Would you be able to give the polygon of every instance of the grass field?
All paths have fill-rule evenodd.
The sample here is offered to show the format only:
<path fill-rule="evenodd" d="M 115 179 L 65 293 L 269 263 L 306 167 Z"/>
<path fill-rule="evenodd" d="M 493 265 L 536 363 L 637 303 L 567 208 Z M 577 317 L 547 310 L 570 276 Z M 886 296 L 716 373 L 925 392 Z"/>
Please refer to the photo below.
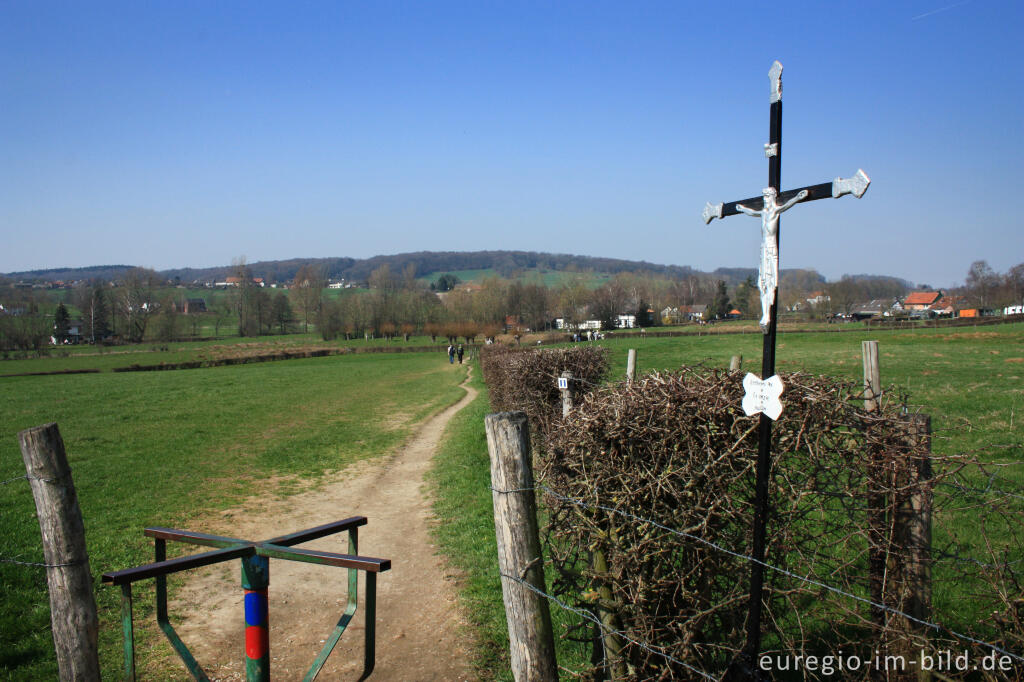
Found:
<path fill-rule="evenodd" d="M 996 445 L 1006 460 L 1024 460 L 1024 429 L 1021 425 L 1021 412 L 1024 407 L 1024 323 L 979 329 L 852 332 L 844 333 L 779 333 L 777 363 L 779 372 L 804 371 L 862 381 L 861 340 L 879 340 L 883 385 L 895 385 L 909 389 L 913 408 L 933 416 L 934 451 L 950 453 Z M 481 423 L 489 409 L 483 395 L 452 422 L 443 452 L 439 453 L 434 474 L 438 496 L 439 540 L 450 560 L 467 575 L 462 594 L 480 646 L 478 664 L 483 678 L 510 679 L 507 672 L 507 635 L 496 566 L 486 444 Z M 629 337 L 600 342 L 612 350 L 611 378 L 624 377 L 628 347 L 638 349 L 638 371 L 671 370 L 687 364 L 727 367 L 732 355 L 743 355 L 745 368 L 759 375 L 762 340 L 760 334 L 662 338 Z M 956 613 L 961 627 L 969 623 L 970 611 L 957 588 L 949 589 L 938 585 L 935 595 L 937 613 Z M 560 664 L 570 669 L 585 658 L 578 644 L 557 640 Z M 566 614 L 553 604 L 552 617 L 564 621 Z M 1018 466 L 1013 475 L 1024 489 L 1024 474 Z"/>
<path fill-rule="evenodd" d="M 15 433 L 28 427 L 56 420 L 64 437 L 85 521 L 91 568 L 94 575 L 151 561 L 151 543 L 141 534 L 145 525 L 188 526 L 189 522 L 255 494 L 280 495 L 312 485 L 325 472 L 391 451 L 410 434 L 411 425 L 460 398 L 464 367 L 451 367 L 440 354 L 416 353 L 390 356 L 356 355 L 195 370 L 7 378 L 0 381 L 0 482 L 25 475 Z M 0 680 L 51 680 L 56 678 L 44 569 L 0 562 Z M 42 562 L 38 525 L 27 481 L 15 480 L 0 487 L 0 558 Z M 101 619 L 101 661 L 106 677 L 117 678 L 120 667 L 119 593 L 96 583 Z M 152 598 L 139 595 L 136 617 L 140 622 L 151 609 Z"/>
<path fill-rule="evenodd" d="M 47 349 L 45 353 L 15 352 L 8 359 L 0 360 L 0 378 L 16 374 L 81 370 L 96 370 L 104 372 L 135 365 L 145 366 L 203 360 L 215 361 L 219 359 L 271 354 L 291 351 L 325 349 L 331 350 L 350 349 L 359 352 L 376 349 L 407 348 L 444 345 L 448 342 L 439 336 L 436 342 L 424 335 L 415 336 L 406 341 L 399 337 L 390 340 L 380 339 L 342 339 L 326 342 L 316 333 L 252 337 L 229 337 L 211 341 L 149 343 L 105 347 L 98 345 L 78 345 Z"/>
<path fill-rule="evenodd" d="M 1024 323 L 977 328 L 896 330 L 892 331 L 853 331 L 842 333 L 779 333 L 776 365 L 779 372 L 803 371 L 863 381 L 861 341 L 878 340 L 883 386 L 894 386 L 908 390 L 914 408 L 933 417 L 933 428 L 939 435 L 934 446 L 937 452 L 963 451 L 981 445 L 998 444 L 1024 448 L 1024 427 L 1019 417 L 1024 407 Z M 626 348 L 637 348 L 639 371 L 674 369 L 684 364 L 728 367 L 732 355 L 742 355 L 744 370 L 760 374 L 762 339 L 759 333 L 708 337 L 636 338 L 605 343 L 614 351 L 611 376 L 625 376 Z"/>
<path fill-rule="evenodd" d="M 459 398 L 463 369 L 450 367 L 440 354 L 356 355 L 172 372 L 113 373 L 113 367 L 195 359 L 200 354 L 243 352 L 250 343 L 259 349 L 315 343 L 313 335 L 143 348 L 132 353 L 76 348 L 65 357 L 0 361 L 0 374 L 74 367 L 103 368 L 100 374 L 0 378 L 0 482 L 25 474 L 15 438 L 18 430 L 56 420 L 65 438 L 83 508 L 93 574 L 150 561 L 151 547 L 140 532 L 145 525 L 185 525 L 254 493 L 284 494 L 314 483 L 323 472 L 388 451 L 409 435 L 409 425 Z M 1007 445 L 1006 458 L 1019 459 L 1024 440 L 1020 414 L 1024 404 L 1024 323 L 977 329 L 779 334 L 778 367 L 861 379 L 861 340 L 879 340 L 883 383 L 909 388 L 915 408 L 933 416 L 937 451 L 954 452 L 989 444 Z M 505 679 L 507 652 L 499 584 L 497 580 L 487 458 L 481 419 L 489 411 L 485 392 L 452 421 L 432 477 L 437 495 L 438 539 L 446 555 L 465 575 L 463 596 L 479 647 L 481 675 Z M 0 563 L 0 680 L 47 680 L 55 678 L 44 569 Z M 704 363 L 724 368 L 733 354 L 744 355 L 744 367 L 759 373 L 761 336 L 755 334 L 660 338 L 629 337 L 602 342 L 613 350 L 613 377 L 624 375 L 627 348 L 638 348 L 640 372 Z M 38 529 L 27 481 L 16 480 L 0 487 L 0 557 L 41 562 Z M 113 678 L 119 668 L 118 598 L 112 589 L 98 585 L 104 670 Z M 563 643 L 562 662 L 569 666 L 582 655 L 577 646 Z M 151 600 L 139 598 L 137 618 L 145 617 Z"/>

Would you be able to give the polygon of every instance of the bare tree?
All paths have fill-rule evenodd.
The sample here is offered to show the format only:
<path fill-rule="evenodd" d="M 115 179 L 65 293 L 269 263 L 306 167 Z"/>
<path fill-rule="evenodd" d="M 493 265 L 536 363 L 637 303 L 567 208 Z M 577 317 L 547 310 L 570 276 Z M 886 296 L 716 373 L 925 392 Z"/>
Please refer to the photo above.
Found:
<path fill-rule="evenodd" d="M 590 300 L 590 312 L 593 317 L 600 320 L 605 328 L 615 328 L 617 324 L 617 317 L 630 309 L 636 310 L 636 306 L 630 306 L 630 297 L 617 278 L 603 284 L 591 293 Z"/>
<path fill-rule="evenodd" d="M 179 333 L 179 328 L 180 316 L 176 309 L 171 296 L 167 296 L 159 305 L 151 305 L 147 306 L 152 312 L 156 320 L 155 325 L 156 338 L 161 341 L 168 342 L 177 337 Z"/>
<path fill-rule="evenodd" d="M 96 281 L 76 290 L 76 305 L 83 314 L 83 323 L 85 335 L 91 343 L 104 340 L 109 330 L 109 308 L 106 289 L 101 282 Z"/>
<path fill-rule="evenodd" d="M 844 275 L 839 281 L 829 284 L 826 289 L 827 292 L 830 297 L 833 309 L 847 315 L 851 314 L 853 309 L 858 303 L 865 302 L 861 300 L 864 296 L 861 289 L 856 280 L 848 275 Z"/>
<path fill-rule="evenodd" d="M 1024 263 L 1020 263 L 1010 268 L 1006 276 L 1006 283 L 1010 293 L 1010 302 L 1013 304 L 1019 304 L 1024 303 Z"/>
<path fill-rule="evenodd" d="M 535 331 L 543 331 L 550 321 L 551 296 L 547 287 L 537 283 L 531 283 L 524 286 L 521 305 L 521 316 L 527 327 Z"/>
<path fill-rule="evenodd" d="M 323 269 L 304 264 L 299 269 L 292 282 L 291 293 L 292 304 L 298 311 L 302 318 L 304 332 L 307 333 L 310 320 L 319 321 L 323 305 L 323 291 L 326 286 L 326 274 Z"/>
<path fill-rule="evenodd" d="M 273 322 L 277 327 L 280 334 L 286 334 L 293 320 L 293 314 L 288 300 L 288 296 L 283 292 L 279 291 L 273 298 L 271 305 L 271 317 Z"/>
<path fill-rule="evenodd" d="M 561 284 L 557 292 L 557 310 L 568 325 L 575 325 L 583 321 L 586 311 L 586 306 L 589 292 L 579 277 L 575 277 Z"/>
<path fill-rule="evenodd" d="M 972 263 L 967 274 L 965 285 L 969 295 L 978 306 L 983 308 L 988 306 L 994 289 L 998 283 L 998 276 L 985 260 L 979 260 Z"/>
<path fill-rule="evenodd" d="M 159 280 L 156 272 L 150 269 L 135 268 L 127 272 L 123 284 L 117 291 L 115 299 L 116 310 L 124 320 L 124 335 L 129 342 L 138 343 L 143 341 L 150 318 L 157 313 L 159 307 L 156 292 Z"/>

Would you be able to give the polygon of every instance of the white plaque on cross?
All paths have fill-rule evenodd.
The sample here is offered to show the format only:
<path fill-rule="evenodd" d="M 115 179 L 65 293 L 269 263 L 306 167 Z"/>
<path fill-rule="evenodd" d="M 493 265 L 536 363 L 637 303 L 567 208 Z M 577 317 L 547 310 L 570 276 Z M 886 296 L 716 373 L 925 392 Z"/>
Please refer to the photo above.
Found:
<path fill-rule="evenodd" d="M 774 375 L 766 380 L 762 380 L 752 373 L 748 373 L 743 380 L 745 394 L 742 400 L 742 408 L 747 416 L 752 416 L 759 413 L 763 413 L 774 421 L 780 416 L 783 408 L 780 398 L 784 388 L 783 384 L 778 375 Z"/>

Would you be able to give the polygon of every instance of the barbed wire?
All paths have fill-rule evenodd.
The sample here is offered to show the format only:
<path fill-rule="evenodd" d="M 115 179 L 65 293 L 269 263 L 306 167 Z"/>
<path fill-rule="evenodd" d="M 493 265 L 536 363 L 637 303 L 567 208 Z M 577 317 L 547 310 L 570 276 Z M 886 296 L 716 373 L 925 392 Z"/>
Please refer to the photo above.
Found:
<path fill-rule="evenodd" d="M 1024 559 L 1003 562 L 996 564 L 986 563 L 972 557 L 964 557 L 941 550 L 933 549 L 932 550 L 933 555 L 938 555 L 938 558 L 976 566 L 987 569 L 1005 570 L 1013 566 L 1024 562 Z"/>
<path fill-rule="evenodd" d="M 585 509 L 600 510 L 653 526 L 670 533 L 699 543 L 738 559 L 758 564 L 768 569 L 794 579 L 860 602 L 939 632 L 945 632 L 959 639 L 988 648 L 1022 662 L 1024 657 L 1010 652 L 996 645 L 959 633 L 941 625 L 918 618 L 894 608 L 851 593 L 808 577 L 798 575 L 781 567 L 774 566 L 750 556 L 728 549 L 706 539 L 686 532 L 671 528 L 651 519 L 647 519 L 609 506 L 597 504 L 591 505 L 581 500 L 565 496 L 543 485 L 537 485 L 532 487 L 501 490 L 489 486 L 492 491 L 502 494 L 540 490 L 558 499 Z"/>
<path fill-rule="evenodd" d="M 45 482 L 54 482 L 68 478 L 70 478 L 70 470 L 67 475 L 55 478 L 48 478 L 36 477 L 28 475 L 23 475 L 10 479 L 4 481 L 0 481 L 0 485 L 5 485 L 23 480 L 33 480 Z"/>
<path fill-rule="evenodd" d="M 87 559 L 58 564 L 51 564 L 43 562 L 32 562 L 8 557 L 0 556 L 0 563 L 5 563 L 14 565 L 34 567 L 55 568 L 81 565 L 86 563 Z M 0 485 L 6 485 L 24 480 L 31 481 L 33 480 L 45 482 L 56 482 L 70 477 L 70 470 L 67 475 L 55 478 L 47 478 L 31 476 L 26 474 L 2 481 L 0 481 Z"/>
<path fill-rule="evenodd" d="M 537 594 L 557 604 L 562 608 L 578 615 L 592 622 L 605 632 L 621 638 L 649 652 L 662 657 L 687 669 L 707 679 L 714 680 L 719 679 L 708 674 L 666 653 L 659 651 L 644 643 L 630 637 L 622 631 L 613 629 L 608 627 L 592 614 L 586 611 L 567 604 L 557 597 L 543 591 L 521 578 L 498 572 L 500 576 L 521 584 Z"/>
<path fill-rule="evenodd" d="M 87 560 L 84 559 L 72 562 L 57 564 L 52 564 L 36 562 L 30 562 L 4 557 L 0 557 L 0 563 L 7 563 L 16 565 L 36 567 L 53 568 L 73 566 L 85 564 Z"/>
<path fill-rule="evenodd" d="M 972 493 L 977 495 L 992 494 L 997 494 L 1024 500 L 1024 495 L 1019 494 L 993 487 L 994 483 L 997 479 L 1009 483 L 1013 482 L 994 473 L 991 473 L 985 488 L 974 488 L 966 486 L 960 483 L 941 482 L 938 485 L 951 488 L 963 493 Z"/>

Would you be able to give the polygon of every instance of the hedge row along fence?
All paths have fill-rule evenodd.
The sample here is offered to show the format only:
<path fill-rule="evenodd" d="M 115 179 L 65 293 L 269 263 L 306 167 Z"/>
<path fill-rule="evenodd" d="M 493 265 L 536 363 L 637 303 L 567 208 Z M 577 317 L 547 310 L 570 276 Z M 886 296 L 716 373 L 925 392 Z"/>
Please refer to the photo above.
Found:
<path fill-rule="evenodd" d="M 314 358 L 341 355 L 376 353 L 400 353 L 445 352 L 446 346 L 384 346 L 380 347 L 359 347 L 320 349 L 281 352 L 170 363 L 166 362 L 147 364 L 134 363 L 126 366 L 112 368 L 108 371 L 115 372 L 167 371 L 173 370 L 194 369 L 308 358 Z M 0 378 L 6 378 L 26 376 L 47 376 L 69 374 L 99 373 L 103 371 L 99 369 L 72 369 L 54 371 L 2 374 Z"/>
<path fill-rule="evenodd" d="M 373 353 L 403 353 L 426 352 L 442 352 L 446 347 L 432 347 L 428 346 L 402 347 L 393 347 L 344 348 L 291 351 L 226 358 L 200 360 L 175 363 L 162 363 L 146 365 L 133 364 L 128 366 L 112 368 L 112 372 L 153 371 L 206 368 L 296 359 L 326 357 L 330 356 Z"/>
<path fill-rule="evenodd" d="M 539 486 L 550 519 L 544 532 L 551 590 L 561 601 L 588 612 L 622 635 L 602 664 L 581 673 L 584 677 L 645 680 L 719 678 L 743 644 L 750 570 L 752 502 L 758 445 L 757 418 L 743 415 L 740 374 L 699 368 L 646 376 L 630 384 L 596 385 L 608 358 L 579 349 L 561 365 L 552 351 L 482 356 L 494 410 L 525 410 L 535 426 L 533 439 Z M 872 661 L 876 651 L 916 663 L 889 673 L 889 679 L 915 679 L 921 655 L 968 651 L 973 665 L 998 650 L 1024 656 L 1024 494 L 1000 474 L 1003 466 L 981 463 L 980 455 L 932 456 L 928 439 L 905 413 L 906 397 L 893 389 L 885 393 L 876 412 L 865 412 L 861 387 L 829 378 L 786 373 L 783 414 L 773 427 L 773 469 L 762 652 L 789 658 L 771 663 L 792 666 L 795 655 L 844 655 Z M 566 369 L 585 379 L 574 410 L 563 421 L 555 378 Z M 997 670 L 997 679 L 1024 679 L 1024 658 L 1012 659 L 1012 671 Z M 593 623 L 583 620 L 568 636 L 595 642 Z M 870 678 L 873 670 L 863 665 L 838 674 L 845 679 Z M 795 679 L 829 678 L 819 669 L 802 669 Z"/>

